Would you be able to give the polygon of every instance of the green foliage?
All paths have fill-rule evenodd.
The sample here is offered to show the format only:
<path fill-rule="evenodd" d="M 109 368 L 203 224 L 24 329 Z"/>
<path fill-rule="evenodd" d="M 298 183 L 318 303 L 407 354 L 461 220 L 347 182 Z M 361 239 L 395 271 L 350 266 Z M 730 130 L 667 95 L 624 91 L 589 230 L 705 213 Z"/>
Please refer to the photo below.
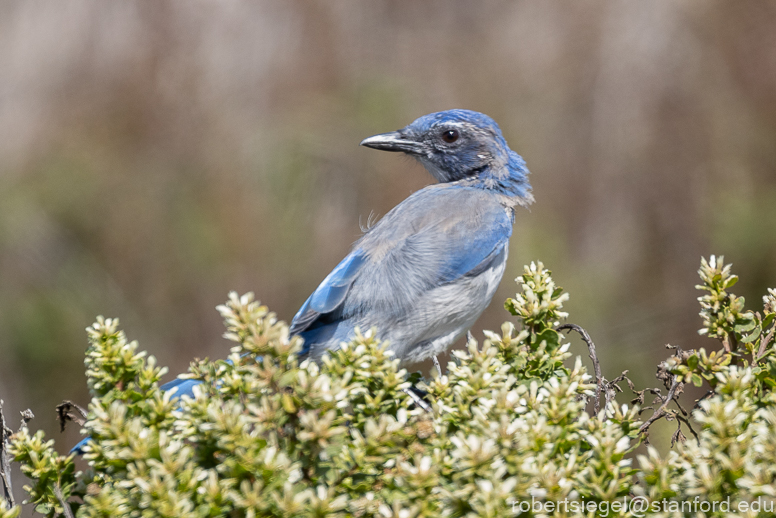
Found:
<path fill-rule="evenodd" d="M 641 469 L 639 477 L 649 497 L 657 501 L 667 498 L 689 500 L 697 495 L 709 502 L 729 502 L 730 509 L 740 509 L 744 503 L 763 499 L 770 504 L 772 511 L 776 476 L 776 446 L 773 441 L 776 431 L 776 409 L 772 404 L 758 409 L 752 389 L 755 381 L 752 369 L 732 366 L 719 374 L 718 394 L 701 402 L 694 416 L 701 426 L 698 441 L 689 440 L 663 458 L 651 446 L 647 455 L 639 456 Z M 771 511 L 761 516 L 774 516 Z"/>
<path fill-rule="evenodd" d="M 699 274 L 704 284 L 696 285 L 697 289 L 706 291 L 708 293 L 698 298 L 702 309 L 700 314 L 703 320 L 703 326 L 699 333 L 726 340 L 732 335 L 738 338 L 742 338 L 742 334 L 753 329 L 754 325 L 752 313 L 744 310 L 745 301 L 743 297 L 738 297 L 726 291 L 738 282 L 738 276 L 730 274 L 732 265 L 724 263 L 724 257 L 711 256 L 709 262 L 703 257 Z M 751 335 L 747 334 L 746 339 Z"/>
<path fill-rule="evenodd" d="M 17 518 L 21 511 L 21 507 L 17 506 L 9 507 L 4 499 L 0 499 L 0 518 Z"/>
<path fill-rule="evenodd" d="M 665 365 L 668 371 L 679 376 L 682 381 L 690 382 L 699 387 L 705 384 L 711 389 L 719 392 L 719 384 L 724 382 L 732 366 L 738 365 L 749 368 L 753 377 L 751 395 L 759 405 L 770 404 L 773 389 L 776 385 L 776 356 L 774 352 L 774 335 L 776 331 L 776 290 L 770 288 L 767 295 L 763 297 L 763 313 L 746 310 L 744 298 L 727 292 L 739 279 L 731 273 L 731 264 L 724 265 L 724 258 L 712 256 L 708 262 L 703 258 L 699 272 L 703 284 L 696 287 L 706 292 L 699 300 L 702 309 L 700 314 L 703 320 L 703 326 L 699 332 L 718 339 L 724 345 L 722 349 L 707 352 L 704 348 L 694 351 L 686 351 L 668 360 Z"/>
<path fill-rule="evenodd" d="M 774 358 L 771 343 L 776 292 L 769 291 L 762 316 L 745 311 L 743 300 L 727 293 L 733 282 L 729 268 L 713 258 L 700 269 L 707 295 L 701 298 L 705 333 L 737 347 L 733 350 L 682 352 L 666 361 L 664 369 L 677 379 L 706 381 L 715 392 L 699 403 L 695 416 L 699 439 L 681 442 L 665 456 L 652 447 L 633 464 L 635 448 L 641 443 L 639 407 L 612 403 L 595 417 L 584 410 L 595 389 L 579 357 L 573 360 L 556 328 L 566 314 L 561 311 L 567 297 L 540 263 L 530 265 L 518 281 L 521 291 L 505 305 L 518 321 L 504 323 L 500 334 L 488 332 L 482 345 L 471 339 L 464 350 L 455 352 L 445 374 L 427 382 L 405 370 L 370 330 L 317 363 L 297 359 L 303 341 L 289 335 L 287 325 L 248 295 L 233 295 L 219 309 L 227 325 L 226 337 L 235 343 L 228 360 L 193 362 L 188 377 L 202 380 L 193 397 L 179 399 L 158 389 L 163 371 L 118 330 L 118 320 L 102 319 L 88 329 L 87 373 L 93 397 L 85 430 L 94 438 L 84 449 L 90 469 L 76 473 L 73 455 L 59 456 L 40 431 L 32 436 L 24 430 L 13 438 L 12 452 L 33 484 L 25 488 L 38 511 L 49 516 L 63 515 L 65 501 L 76 516 L 327 516 L 382 517 L 499 516 L 520 514 L 522 501 L 606 504 L 641 496 L 651 505 L 667 499 L 673 503 L 698 497 L 706 501 L 750 502 L 757 497 L 776 497 L 776 407 L 770 391 Z M 414 383 L 427 391 L 432 413 L 416 407 L 405 390 Z M 610 509 L 609 516 L 630 516 L 628 508 Z M 568 507 L 557 516 L 586 514 Z"/>
<path fill-rule="evenodd" d="M 703 327 L 699 332 L 719 339 L 724 348 L 717 350 L 684 351 L 666 361 L 663 368 L 685 382 L 692 382 L 698 387 L 706 385 L 710 397 L 700 400 L 693 415 L 701 427 L 697 441 L 689 440 L 662 459 L 654 448 L 650 448 L 648 455 L 638 457 L 642 468 L 640 478 L 648 489 L 649 497 L 657 499 L 698 495 L 711 502 L 729 501 L 731 509 L 764 498 L 773 505 L 773 499 L 776 495 L 776 446 L 772 440 L 776 435 L 776 399 L 773 392 L 776 370 L 773 340 L 775 291 L 771 288 L 763 299 L 763 314 L 746 310 L 744 299 L 728 292 L 738 279 L 731 272 L 731 265 L 725 265 L 723 258 L 712 256 L 709 261 L 703 260 L 699 272 L 703 284 L 696 287 L 708 293 L 699 298 Z M 771 506 L 765 515 L 773 515 Z"/>
<path fill-rule="evenodd" d="M 539 332 L 543 330 L 557 326 L 559 320 L 566 318 L 568 314 L 560 310 L 564 301 L 568 300 L 569 295 L 563 292 L 562 288 L 556 286 L 549 270 L 545 269 L 541 262 L 532 262 L 530 266 L 524 266 L 524 274 L 515 280 L 522 288 L 522 293 L 518 293 L 514 299 L 508 299 L 505 304 L 505 308 L 514 315 L 519 317 L 527 328 Z"/>
<path fill-rule="evenodd" d="M 43 432 L 39 431 L 33 435 L 29 435 L 27 429 L 23 428 L 15 437 L 11 449 L 16 461 L 22 463 L 22 472 L 35 483 L 31 486 L 24 486 L 30 496 L 30 500 L 36 503 L 38 511 L 49 516 L 62 515 L 64 506 L 56 494 L 60 491 L 62 495 L 70 494 L 76 482 L 72 458 L 58 455 L 53 447 L 54 440 L 45 441 Z"/>

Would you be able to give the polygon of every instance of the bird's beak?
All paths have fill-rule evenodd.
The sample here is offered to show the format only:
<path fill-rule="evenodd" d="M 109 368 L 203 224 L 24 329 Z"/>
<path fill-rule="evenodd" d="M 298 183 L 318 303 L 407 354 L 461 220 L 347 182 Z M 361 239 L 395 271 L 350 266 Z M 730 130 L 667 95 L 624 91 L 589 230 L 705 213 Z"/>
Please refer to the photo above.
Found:
<path fill-rule="evenodd" d="M 381 150 L 397 152 L 403 152 L 413 154 L 421 154 L 424 148 L 421 143 L 409 138 L 400 131 L 386 133 L 376 135 L 366 138 L 359 145 Z"/>

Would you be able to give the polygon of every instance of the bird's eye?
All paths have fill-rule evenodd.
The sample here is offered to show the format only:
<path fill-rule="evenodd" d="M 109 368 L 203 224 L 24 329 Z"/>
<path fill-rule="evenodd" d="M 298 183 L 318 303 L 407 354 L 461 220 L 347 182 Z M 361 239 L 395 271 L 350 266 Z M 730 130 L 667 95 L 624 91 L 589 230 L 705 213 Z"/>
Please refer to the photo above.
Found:
<path fill-rule="evenodd" d="M 446 142 L 448 143 L 452 143 L 458 140 L 459 136 L 459 132 L 457 130 L 453 129 L 452 130 L 448 130 L 442 133 L 442 139 Z"/>

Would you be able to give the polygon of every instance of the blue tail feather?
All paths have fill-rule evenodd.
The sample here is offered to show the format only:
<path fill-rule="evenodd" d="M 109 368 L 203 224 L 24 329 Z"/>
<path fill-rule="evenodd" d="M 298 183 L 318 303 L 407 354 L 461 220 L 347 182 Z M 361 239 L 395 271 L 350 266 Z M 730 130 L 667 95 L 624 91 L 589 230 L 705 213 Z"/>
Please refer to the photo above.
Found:
<path fill-rule="evenodd" d="M 194 397 L 193 388 L 197 385 L 201 384 L 202 380 L 177 378 L 159 387 L 165 392 L 175 390 L 173 397 L 178 398 L 182 396 Z M 70 450 L 71 454 L 83 455 L 83 447 L 93 439 L 90 437 L 85 437 Z"/>

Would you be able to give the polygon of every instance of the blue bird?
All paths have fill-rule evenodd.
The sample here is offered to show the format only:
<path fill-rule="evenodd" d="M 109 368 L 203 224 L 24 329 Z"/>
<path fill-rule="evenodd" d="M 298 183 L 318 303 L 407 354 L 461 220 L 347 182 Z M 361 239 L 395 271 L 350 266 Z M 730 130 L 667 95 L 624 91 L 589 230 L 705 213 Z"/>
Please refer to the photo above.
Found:
<path fill-rule="evenodd" d="M 533 200 L 524 159 L 509 148 L 498 125 L 487 115 L 468 110 L 450 110 L 422 116 L 401 130 L 365 138 L 360 145 L 380 150 L 402 152 L 418 160 L 438 182 L 414 193 L 389 212 L 357 241 L 348 255 L 323 281 L 302 306 L 291 322 L 290 332 L 305 339 L 301 356 L 318 361 L 326 351 L 335 349 L 353 337 L 357 327 L 364 330 L 374 327 L 405 366 L 441 354 L 466 333 L 489 304 L 504 274 L 516 206 L 528 206 Z M 163 390 L 176 389 L 175 396 L 192 395 L 198 380 L 176 379 L 162 386 Z M 88 438 L 72 449 L 77 453 Z"/>
<path fill-rule="evenodd" d="M 497 124 L 488 115 L 466 110 L 449 110 L 423 116 L 403 129 L 370 137 L 362 141 L 360 145 L 387 151 L 403 152 L 419 161 L 440 182 L 416 192 L 393 209 L 355 243 L 351 252 L 324 280 L 303 305 L 292 321 L 290 332 L 305 338 L 303 354 L 317 360 L 327 351 L 352 338 L 355 328 L 377 328 L 379 338 L 389 341 L 389 347 L 404 364 L 415 363 L 444 352 L 470 328 L 489 304 L 504 273 L 516 207 L 530 204 L 533 200 L 524 160 L 509 148 Z"/>

